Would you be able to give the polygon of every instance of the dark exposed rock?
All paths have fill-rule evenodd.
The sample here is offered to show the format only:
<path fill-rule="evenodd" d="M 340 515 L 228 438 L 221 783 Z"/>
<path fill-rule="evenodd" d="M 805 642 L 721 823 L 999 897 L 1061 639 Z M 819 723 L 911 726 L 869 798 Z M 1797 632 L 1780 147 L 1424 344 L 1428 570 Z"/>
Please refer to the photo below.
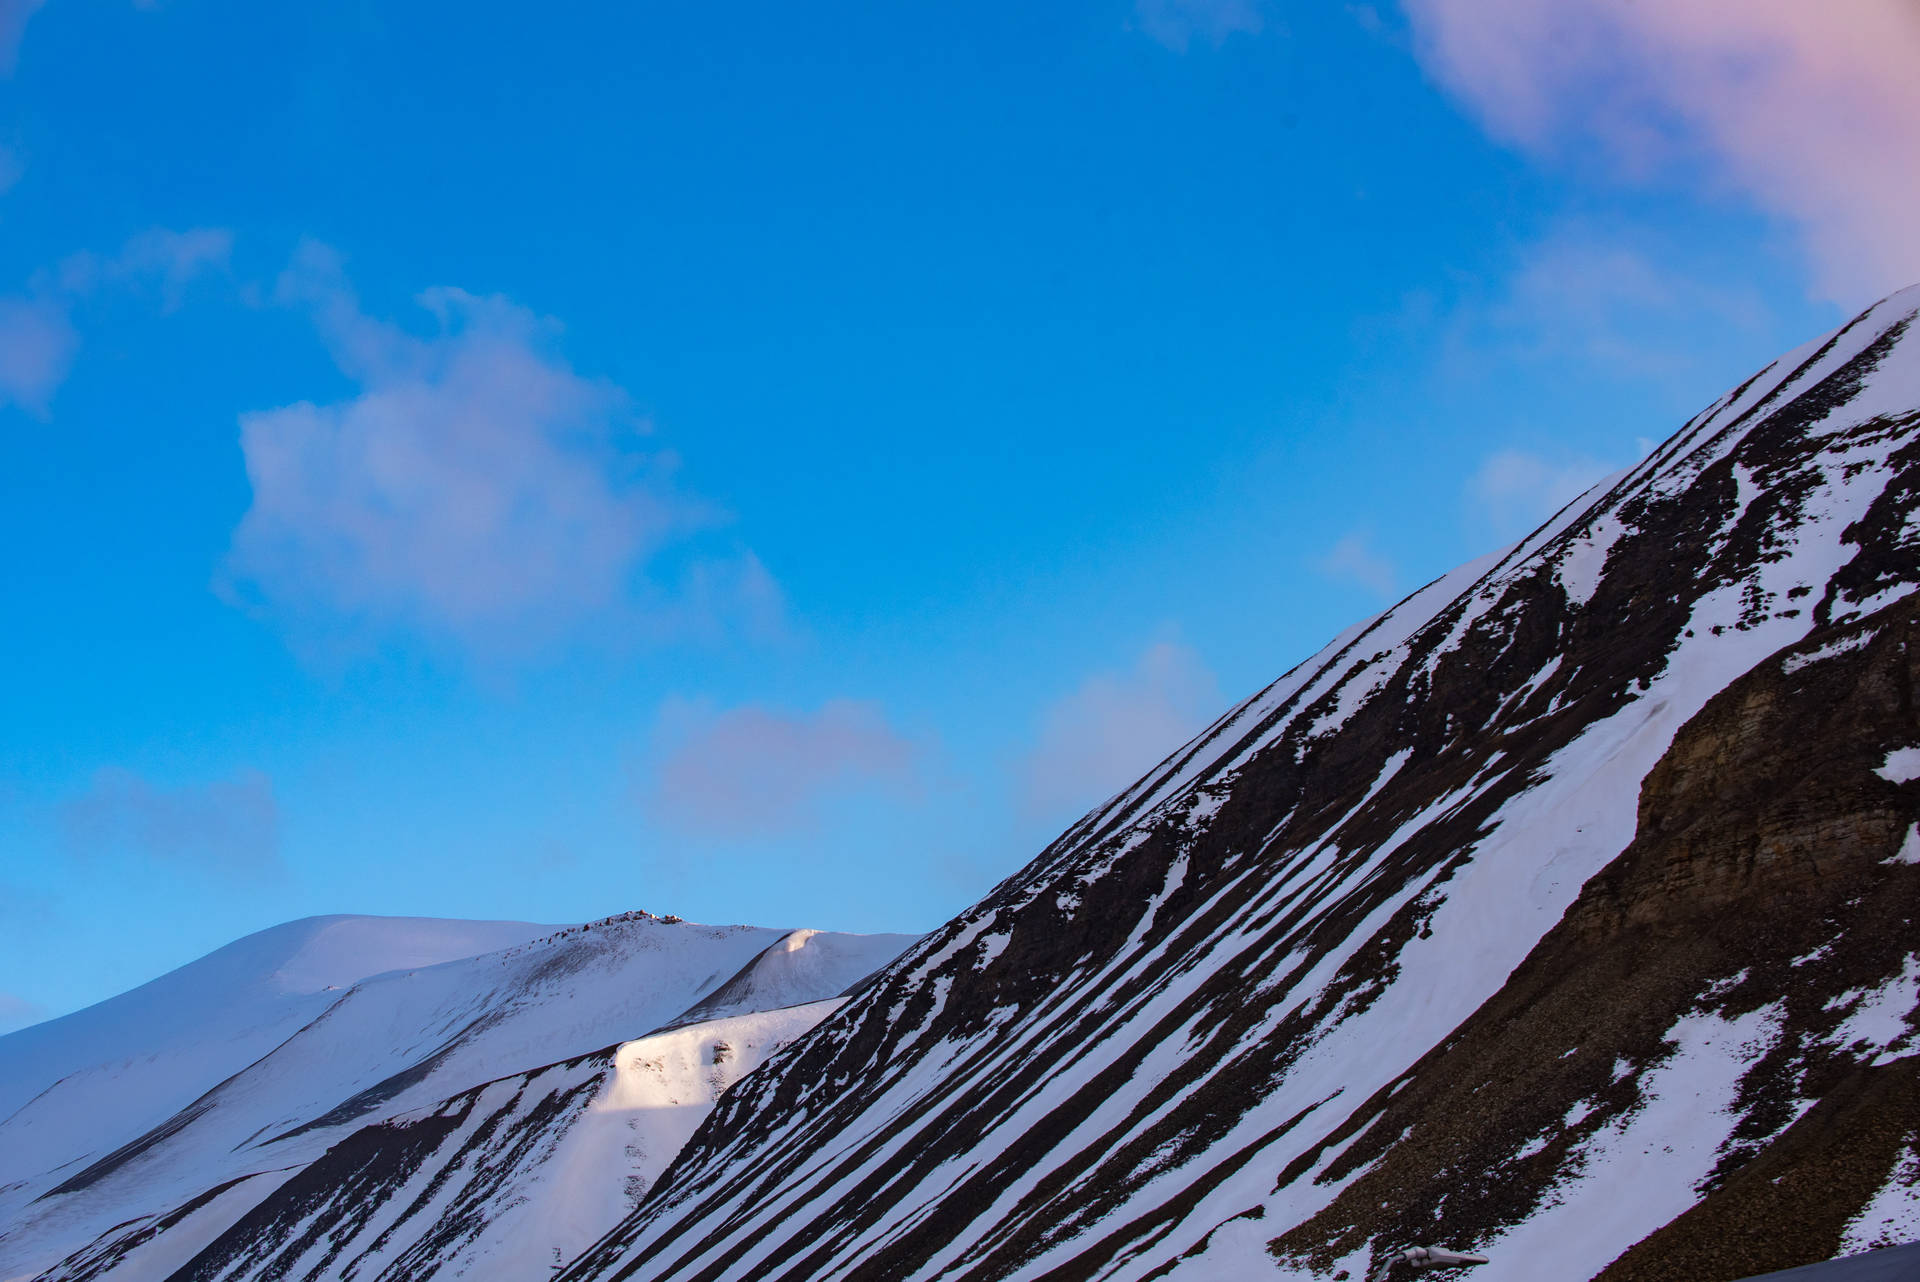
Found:
<path fill-rule="evenodd" d="M 1913 525 L 1920 492 L 1920 359 L 1905 336 L 1920 295 L 1906 294 L 1730 393 L 1612 487 L 1586 496 L 1511 552 L 1426 588 L 1248 701 L 868 985 L 841 1013 L 729 1094 L 636 1213 L 566 1270 L 567 1280 L 1203 1277 L 1255 1256 L 1304 1276 L 1352 1275 L 1412 1240 L 1499 1244 L 1570 1196 L 1636 1200 L 1633 1235 L 1558 1264 L 1564 1277 L 1591 1277 L 1643 1235 L 1631 1276 L 1690 1276 L 1688 1222 L 1759 1205 L 1744 1174 L 1764 1155 L 1842 1151 L 1799 1135 L 1872 1110 L 1842 1103 L 1856 1078 L 1899 1081 L 1876 1047 L 1834 1043 L 1854 1001 L 1903 974 L 1920 869 L 1894 861 L 1915 812 L 1908 790 L 1873 774 L 1888 749 L 1913 733 L 1904 597 L 1920 580 Z M 1695 1186 L 1653 1193 L 1609 1183 L 1601 1161 L 1695 1053 L 1735 1075 Z M 1881 1143 L 1805 1228 L 1740 1257 L 1725 1278 L 1828 1254 L 1891 1163 Z"/>
<path fill-rule="evenodd" d="M 1846 992 L 1876 989 L 1900 974 L 1912 949 L 1920 906 L 1920 866 L 1894 861 L 1920 811 L 1920 790 L 1875 774 L 1889 750 L 1920 741 L 1912 694 L 1920 666 L 1920 604 L 1910 599 L 1849 627 L 1825 629 L 1734 683 L 1688 723 L 1642 787 L 1636 841 L 1596 877 L 1500 992 L 1417 1067 L 1403 1088 L 1357 1111 L 1367 1131 L 1319 1176 L 1328 1183 L 1367 1169 L 1324 1211 L 1275 1240 L 1280 1253 L 1323 1268 L 1367 1241 L 1482 1240 L 1533 1212 L 1571 1148 L 1644 1104 L 1639 1083 L 1667 1055 L 1667 1031 L 1685 1015 L 1777 1012 L 1778 1036 L 1740 1082 L 1743 1118 L 1696 1207 L 1601 1276 L 1610 1280 L 1717 1282 L 1836 1255 L 1842 1229 L 1886 1179 L 1898 1148 L 1914 1139 L 1912 1062 L 1873 1068 L 1835 1038 Z M 1857 642 L 1862 646 L 1801 666 L 1801 657 Z M 1563 1122 L 1570 1103 L 1593 1103 L 1576 1126 Z M 1824 1101 L 1796 1123 L 1799 1100 Z"/>

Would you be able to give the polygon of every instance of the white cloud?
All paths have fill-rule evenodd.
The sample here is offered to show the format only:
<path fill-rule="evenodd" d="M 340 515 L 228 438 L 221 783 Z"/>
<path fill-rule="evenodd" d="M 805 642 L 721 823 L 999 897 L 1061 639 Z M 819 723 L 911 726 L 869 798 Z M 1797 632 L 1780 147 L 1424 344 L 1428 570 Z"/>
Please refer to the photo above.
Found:
<path fill-rule="evenodd" d="M 1053 815 L 1067 809 L 1087 809 L 1129 785 L 1206 725 L 1222 708 L 1218 685 L 1195 651 L 1175 642 L 1159 642 L 1147 648 L 1128 671 L 1098 673 L 1045 710 L 1036 745 L 1019 763 L 1018 772 L 1023 809 L 1030 815 Z"/>
<path fill-rule="evenodd" d="M 1486 458 L 1467 484 L 1467 495 L 1474 515 L 1505 539 L 1517 538 L 1531 531 L 1575 498 L 1616 469 L 1608 464 L 1582 455 L 1551 460 L 1529 452 L 1509 449 L 1498 451 Z"/>
<path fill-rule="evenodd" d="M 1372 549 L 1368 535 L 1358 531 L 1343 536 L 1315 565 L 1322 574 L 1334 579 L 1356 583 L 1378 596 L 1389 597 L 1393 595 L 1398 576 L 1393 563 Z"/>
<path fill-rule="evenodd" d="M 65 303 L 47 297 L 0 297 L 0 406 L 11 403 L 37 416 L 45 418 L 53 394 L 64 381 L 79 344 Z"/>
<path fill-rule="evenodd" d="M 1672 0 L 1654 5 L 1609 0 L 1406 0 L 1422 59 L 1498 137 L 1538 154 L 1601 155 L 1616 174 L 1632 179 L 1667 172 L 1686 175 L 1711 191 L 1735 191 L 1799 226 L 1825 294 L 1853 304 L 1920 279 L 1920 238 L 1913 234 L 1913 211 L 1920 206 L 1920 8 L 1908 0 L 1855 0 L 1839 9 L 1798 0 Z"/>
<path fill-rule="evenodd" d="M 507 300 L 439 287 L 418 296 L 436 329 L 424 339 L 362 313 L 330 250 L 309 244 L 281 282 L 280 299 L 308 308 L 339 369 L 359 386 L 353 397 L 331 404 L 297 403 L 242 416 L 240 437 L 253 500 L 233 536 L 223 589 L 286 627 L 303 648 L 357 650 L 397 633 L 447 641 L 488 659 L 527 654 L 600 623 L 602 634 L 660 627 L 721 595 L 737 595 L 750 612 L 778 609 L 772 582 L 751 556 L 694 565 L 670 598 L 643 581 L 649 559 L 714 518 L 666 483 L 667 462 L 638 452 L 639 428 L 619 387 L 575 373 L 556 350 L 557 325 Z"/>
<path fill-rule="evenodd" d="M 1261 0 L 1136 0 L 1132 22 L 1136 29 L 1170 50 L 1185 53 L 1196 39 L 1218 47 L 1233 34 L 1255 34 L 1264 28 Z"/>
<path fill-rule="evenodd" d="M 96 772 L 87 791 L 59 804 L 56 819 L 70 855 L 86 860 L 127 855 L 229 875 L 256 876 L 279 869 L 279 812 L 269 778 L 252 770 L 202 786 L 161 788 L 129 770 L 108 767 Z"/>
<path fill-rule="evenodd" d="M 643 793 L 648 814 L 668 828 L 689 835 L 721 839 L 773 838 L 811 833 L 820 825 L 822 803 L 831 797 L 861 790 L 904 796 L 915 792 L 921 748 L 892 727 L 877 704 L 833 699 L 809 715 L 748 704 L 719 712 L 703 704 L 676 702 L 664 709 L 656 734 L 663 756 Z"/>

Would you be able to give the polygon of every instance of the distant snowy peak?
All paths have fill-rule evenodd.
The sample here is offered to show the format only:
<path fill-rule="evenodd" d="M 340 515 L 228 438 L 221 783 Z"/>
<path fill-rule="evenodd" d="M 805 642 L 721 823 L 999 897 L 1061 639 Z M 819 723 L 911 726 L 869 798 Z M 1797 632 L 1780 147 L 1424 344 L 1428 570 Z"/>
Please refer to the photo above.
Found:
<path fill-rule="evenodd" d="M 832 998 L 914 942 L 912 936 L 856 936 L 697 924 L 632 912 L 573 927 L 356 918 L 317 919 L 262 932 L 107 1004 L 0 1041 L 23 1071 L 79 1063 L 0 1123 L 0 1277 L 31 1276 L 66 1259 L 68 1274 L 93 1276 L 176 1254 L 193 1235 L 179 1228 L 185 1215 L 208 1240 L 338 1143 L 405 1113 L 437 1106 L 482 1085 L 589 1056 L 671 1023 L 739 980 L 725 1007 L 735 1014 Z M 99 1028 L 119 1019 L 129 1027 L 105 1059 L 86 1064 Z M 356 957 L 365 974 L 350 979 Z"/>
<path fill-rule="evenodd" d="M 141 1062 L 151 1090 L 179 1106 L 266 1052 L 361 980 L 386 972 L 433 965 L 493 951 L 530 940 L 555 928 L 527 923 L 338 915 L 306 918 L 256 932 L 128 992 L 91 1007 L 0 1037 L 0 1123 L 63 1077 L 97 1071 L 116 1072 L 129 1058 Z M 153 1078 L 174 1076 L 170 1093 Z"/>
<path fill-rule="evenodd" d="M 342 989 L 387 972 L 416 969 L 499 951 L 531 940 L 558 928 L 522 922 L 461 920 L 409 917 L 331 916 L 305 919 L 262 934 L 299 929 L 304 935 L 299 947 L 272 971 L 268 981 L 286 992 L 299 994 Z"/>
<path fill-rule="evenodd" d="M 624 1043 L 616 1048 L 497 1081 L 356 1133 L 284 1184 L 216 1239 L 195 1234 L 196 1252 L 176 1258 L 176 1282 L 241 1282 L 258 1277 L 317 1280 L 351 1276 L 392 1280 L 464 1276 L 537 1279 L 588 1246 L 630 1212 L 723 1092 L 839 1005 L 838 998 L 684 1026 Z M 110 1277 L 133 1277 L 144 1271 L 157 1244 L 127 1233 Z M 75 1282 L 94 1275 L 80 1268 L 51 1272 L 44 1282 Z"/>
<path fill-rule="evenodd" d="M 799 928 L 776 942 L 672 1023 L 676 1025 L 698 1023 L 745 1011 L 771 1010 L 815 1000 L 822 993 L 842 995 L 905 950 L 918 937 L 905 935 L 837 935 Z"/>
<path fill-rule="evenodd" d="M 1552 1278 L 1612 1277 L 1703 1282 L 1821 1258 L 1888 1228 L 1867 1226 L 1920 1147 L 1914 1090 L 1920 923 L 1920 791 L 1887 776 L 1890 755 L 1919 741 L 1914 594 L 1920 578 L 1920 287 L 1894 296 L 1736 387 L 1625 474 L 1589 491 L 1513 548 L 1460 568 L 1334 640 L 1084 819 L 981 903 L 911 949 L 831 1018 L 725 1096 L 642 1206 L 564 1272 L 566 1282 L 1084 1279 L 1363 1278 L 1410 1241 L 1485 1247 L 1478 1282 Z M 1715 1240 L 1741 1245 L 1715 1265 L 1699 1252 Z"/>

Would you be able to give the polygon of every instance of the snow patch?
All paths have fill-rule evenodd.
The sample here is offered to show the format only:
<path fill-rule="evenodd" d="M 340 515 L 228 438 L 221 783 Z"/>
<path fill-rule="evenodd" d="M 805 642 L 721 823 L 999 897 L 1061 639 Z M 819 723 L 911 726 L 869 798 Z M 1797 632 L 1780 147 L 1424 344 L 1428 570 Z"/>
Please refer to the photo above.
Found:
<path fill-rule="evenodd" d="M 1697 1202 L 1696 1186 L 1713 1170 L 1720 1149 L 1739 1119 L 1731 1111 L 1742 1075 L 1779 1034 L 1784 1012 L 1777 1004 L 1729 1020 L 1714 1012 L 1685 1016 L 1668 1030 L 1667 1040 L 1675 1044 L 1673 1054 L 1643 1080 L 1641 1105 L 1599 1131 L 1575 1152 L 1571 1165 L 1574 1174 L 1555 1188 L 1548 1205 L 1482 1248 L 1492 1263 L 1474 1269 L 1474 1282 L 1534 1282 L 1543 1277 L 1582 1282 L 1600 1272 L 1625 1249 Z"/>
<path fill-rule="evenodd" d="M 1908 1146 L 1897 1158 L 1885 1183 L 1843 1233 L 1840 1254 L 1847 1255 L 1882 1247 L 1906 1244 L 1920 1239 L 1920 1154 Z"/>
<path fill-rule="evenodd" d="M 1833 1044 L 1843 1047 L 1865 1046 L 1866 1052 L 1875 1054 L 1874 1064 L 1887 1063 L 1902 1056 L 1895 1051 L 1912 1036 L 1911 1018 L 1920 999 L 1920 956 L 1908 955 L 1901 972 L 1875 990 L 1851 990 L 1828 1003 L 1828 1009 L 1850 1009 L 1850 1013 L 1833 1034 Z"/>
<path fill-rule="evenodd" d="M 1894 864 L 1915 865 L 1920 863 L 1920 824 L 1910 825 L 1900 850 L 1883 862 Z"/>
<path fill-rule="evenodd" d="M 1847 636 L 1821 646 L 1810 652 L 1787 657 L 1781 664 L 1783 673 L 1792 674 L 1813 664 L 1845 654 L 1863 647 L 1874 638 L 1874 632 L 1870 630 Z"/>
<path fill-rule="evenodd" d="M 1875 772 L 1890 783 L 1903 784 L 1920 777 L 1920 747 L 1909 746 L 1889 751 L 1882 765 Z"/>
<path fill-rule="evenodd" d="M 1561 560 L 1557 570 L 1558 581 L 1570 604 L 1577 607 L 1590 601 L 1603 575 L 1606 562 L 1613 546 L 1628 528 L 1613 512 L 1607 512 L 1593 521 L 1585 535 L 1574 542 Z"/>

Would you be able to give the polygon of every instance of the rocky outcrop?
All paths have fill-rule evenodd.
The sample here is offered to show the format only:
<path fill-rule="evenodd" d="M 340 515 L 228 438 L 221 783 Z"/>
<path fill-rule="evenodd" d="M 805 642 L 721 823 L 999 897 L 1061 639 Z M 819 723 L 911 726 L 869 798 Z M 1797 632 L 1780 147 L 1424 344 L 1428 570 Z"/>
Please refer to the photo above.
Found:
<path fill-rule="evenodd" d="M 1764 1026 L 1733 1100 L 1741 1119 L 1698 1191 L 1701 1202 L 1599 1275 L 1610 1282 L 1714 1282 L 1830 1258 L 1917 1131 L 1914 1058 L 1873 1066 L 1886 1046 L 1851 1043 L 1845 1032 L 1865 995 L 1900 985 L 1920 930 L 1920 862 L 1901 858 L 1920 811 L 1920 782 L 1895 783 L 1879 772 L 1890 753 L 1920 743 L 1913 691 L 1920 669 L 1920 604 L 1909 599 L 1849 626 L 1823 629 L 1734 682 L 1684 727 L 1641 789 L 1635 841 L 1596 878 L 1493 999 L 1327 1142 L 1346 1147 L 1316 1177 L 1343 1190 L 1322 1212 L 1274 1241 L 1283 1258 L 1325 1270 L 1365 1241 L 1490 1240 L 1556 1195 L 1562 1170 L 1585 1142 L 1648 1107 L 1647 1085 L 1677 1050 L 1668 1033 L 1686 1020 Z"/>

